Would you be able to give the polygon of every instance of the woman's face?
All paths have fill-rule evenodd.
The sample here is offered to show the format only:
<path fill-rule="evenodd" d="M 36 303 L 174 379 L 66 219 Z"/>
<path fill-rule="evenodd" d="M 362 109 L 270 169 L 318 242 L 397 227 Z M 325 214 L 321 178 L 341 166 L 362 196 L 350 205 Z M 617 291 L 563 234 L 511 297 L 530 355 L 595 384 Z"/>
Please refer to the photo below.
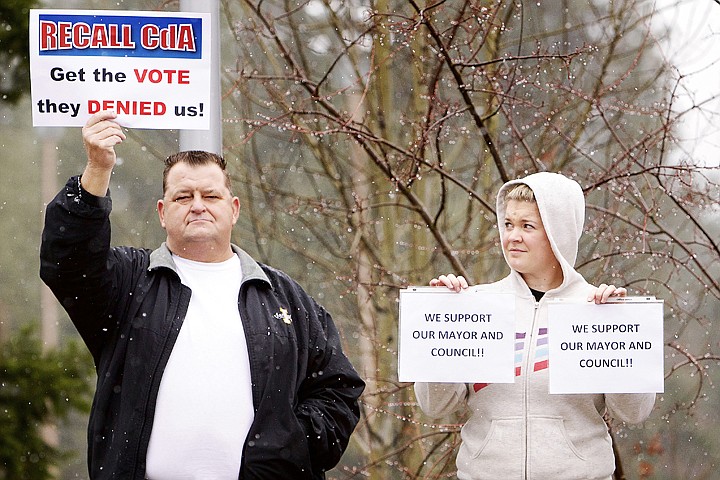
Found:
<path fill-rule="evenodd" d="M 518 200 L 509 200 L 506 205 L 506 211 L 502 236 L 502 245 L 505 255 L 510 267 L 521 274 L 530 288 L 545 291 L 560 285 L 563 279 L 561 267 L 553 252 L 536 203 Z"/>

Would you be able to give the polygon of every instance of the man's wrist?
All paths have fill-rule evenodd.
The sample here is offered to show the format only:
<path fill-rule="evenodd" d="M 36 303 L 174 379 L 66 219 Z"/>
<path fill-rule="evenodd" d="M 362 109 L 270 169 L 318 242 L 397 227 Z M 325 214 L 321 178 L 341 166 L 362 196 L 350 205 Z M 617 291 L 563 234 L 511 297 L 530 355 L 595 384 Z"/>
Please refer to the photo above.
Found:
<path fill-rule="evenodd" d="M 109 188 L 110 178 L 112 174 L 112 169 L 99 169 L 87 166 L 82 174 L 78 179 L 81 189 L 86 192 L 97 197 L 102 197 L 106 196 Z"/>

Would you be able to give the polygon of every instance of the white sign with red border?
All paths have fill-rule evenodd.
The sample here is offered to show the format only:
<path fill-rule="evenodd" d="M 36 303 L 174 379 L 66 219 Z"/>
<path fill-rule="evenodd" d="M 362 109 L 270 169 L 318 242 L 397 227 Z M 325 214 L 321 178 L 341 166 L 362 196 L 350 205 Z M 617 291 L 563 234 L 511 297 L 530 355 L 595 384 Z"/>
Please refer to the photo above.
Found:
<path fill-rule="evenodd" d="M 210 13 L 91 10 L 41 10 L 30 10 L 30 55 L 33 126 L 83 126 L 90 115 L 101 110 L 115 110 L 122 126 L 155 129 L 209 129 L 210 73 Z"/>

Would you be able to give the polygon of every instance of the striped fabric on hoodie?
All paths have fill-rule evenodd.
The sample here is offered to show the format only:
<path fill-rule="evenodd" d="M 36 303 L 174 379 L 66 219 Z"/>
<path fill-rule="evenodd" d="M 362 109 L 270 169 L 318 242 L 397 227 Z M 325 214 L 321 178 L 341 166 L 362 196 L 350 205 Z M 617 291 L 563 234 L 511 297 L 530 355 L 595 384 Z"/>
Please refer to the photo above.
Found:
<path fill-rule="evenodd" d="M 536 372 L 548 368 L 548 342 L 547 327 L 538 328 L 538 333 L 536 337 L 535 353 L 533 361 L 533 371 Z M 519 377 L 522 372 L 523 355 L 525 350 L 526 337 L 526 333 L 522 332 L 516 332 L 515 353 L 515 376 Z M 491 384 L 488 383 L 475 383 L 473 386 L 475 393 Z"/>

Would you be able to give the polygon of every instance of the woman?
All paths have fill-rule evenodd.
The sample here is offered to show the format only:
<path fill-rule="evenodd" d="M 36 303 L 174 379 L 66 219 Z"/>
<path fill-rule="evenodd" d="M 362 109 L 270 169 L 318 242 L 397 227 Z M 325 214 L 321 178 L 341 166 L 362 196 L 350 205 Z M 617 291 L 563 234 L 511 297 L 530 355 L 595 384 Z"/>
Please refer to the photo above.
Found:
<path fill-rule="evenodd" d="M 611 296 L 626 295 L 625 289 L 603 284 L 596 288 L 589 284 L 573 267 L 584 222 L 584 197 L 580 186 L 574 181 L 558 174 L 544 172 L 506 183 L 497 194 L 497 211 L 503 254 L 511 270 L 508 276 L 498 282 L 480 286 L 483 291 L 514 292 L 516 297 L 516 378 L 513 384 L 459 384 L 415 383 L 415 391 L 421 410 L 435 419 L 468 407 L 470 415 L 461 432 L 462 441 L 457 457 L 458 479 L 541 479 L 546 480 L 595 479 L 610 480 L 615 469 L 612 442 L 602 415 L 606 413 L 619 420 L 632 423 L 641 422 L 651 413 L 656 394 L 598 394 L 550 395 L 548 391 L 547 322 L 547 300 L 554 298 L 582 298 L 602 304 Z M 449 274 L 431 280 L 430 285 L 446 287 L 458 291 L 468 287 L 466 279 Z"/>

